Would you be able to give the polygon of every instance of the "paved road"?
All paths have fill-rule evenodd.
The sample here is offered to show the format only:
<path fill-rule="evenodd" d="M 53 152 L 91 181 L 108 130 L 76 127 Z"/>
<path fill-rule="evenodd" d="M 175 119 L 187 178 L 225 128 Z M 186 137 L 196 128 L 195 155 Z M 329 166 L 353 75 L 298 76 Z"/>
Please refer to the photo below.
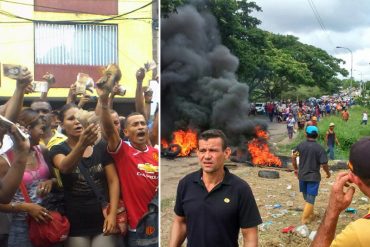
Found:
<path fill-rule="evenodd" d="M 253 119 L 254 118 L 264 122 L 268 125 L 268 130 L 270 138 L 270 143 L 288 144 L 291 140 L 289 140 L 286 125 L 284 121 L 284 123 L 270 122 L 267 116 L 266 116 L 258 115 L 260 116 L 252 117 L 254 116 L 250 117 Z M 297 135 L 293 135 L 293 139 L 295 136 Z"/>

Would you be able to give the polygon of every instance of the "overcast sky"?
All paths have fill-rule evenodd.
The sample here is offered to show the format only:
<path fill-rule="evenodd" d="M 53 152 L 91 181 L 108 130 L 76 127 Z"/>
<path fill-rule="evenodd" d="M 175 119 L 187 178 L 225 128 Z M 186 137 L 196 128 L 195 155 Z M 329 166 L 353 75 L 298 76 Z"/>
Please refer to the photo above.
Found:
<path fill-rule="evenodd" d="M 346 61 L 345 67 L 350 73 L 351 63 L 351 53 L 345 49 L 335 49 L 336 46 L 348 47 L 353 52 L 353 77 L 357 80 L 361 80 L 361 72 L 363 80 L 370 80 L 370 0 L 274 0 L 253 0 L 262 8 L 262 12 L 252 14 L 263 22 L 259 27 L 274 33 L 295 35 L 303 43 L 310 44 L 325 50 L 330 54 Z M 313 3 L 318 14 L 322 22 L 323 28 L 320 25 L 309 3 Z"/>

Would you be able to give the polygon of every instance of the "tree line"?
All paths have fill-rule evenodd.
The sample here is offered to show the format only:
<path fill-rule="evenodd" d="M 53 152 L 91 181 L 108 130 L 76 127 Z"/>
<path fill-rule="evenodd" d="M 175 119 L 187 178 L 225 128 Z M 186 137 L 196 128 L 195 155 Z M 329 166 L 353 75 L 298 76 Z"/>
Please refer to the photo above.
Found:
<path fill-rule="evenodd" d="M 206 0 L 202 1 L 186 0 L 161 0 L 161 17 L 166 18 L 169 14 L 176 13 L 176 9 L 182 5 L 192 4 L 200 11 L 209 11 L 216 17 L 218 24 L 223 44 L 230 49 L 233 54 L 239 58 L 239 67 L 237 73 L 239 81 L 245 83 L 249 86 L 249 96 L 252 100 L 257 99 L 273 100 L 291 96 L 304 98 L 307 94 L 316 94 L 322 95 L 337 92 L 341 86 L 345 84 L 345 80 L 338 79 L 338 75 L 348 76 L 348 71 L 339 66 L 346 62 L 330 55 L 325 50 L 300 42 L 296 36 L 277 34 L 263 30 L 257 26 L 262 22 L 250 14 L 262 10 L 256 3 L 244 0 L 240 1 L 230 0 Z"/>

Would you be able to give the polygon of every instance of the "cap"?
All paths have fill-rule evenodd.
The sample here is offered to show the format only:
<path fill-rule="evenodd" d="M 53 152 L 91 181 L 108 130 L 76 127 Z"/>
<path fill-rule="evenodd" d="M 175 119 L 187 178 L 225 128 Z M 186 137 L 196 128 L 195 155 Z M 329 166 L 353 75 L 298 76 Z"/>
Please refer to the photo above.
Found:
<path fill-rule="evenodd" d="M 308 134 L 312 134 L 314 132 L 318 133 L 318 128 L 315 126 L 311 126 L 313 125 L 309 126 L 306 128 L 306 133 Z"/>
<path fill-rule="evenodd" d="M 349 161 L 349 166 L 353 173 L 361 178 L 368 179 L 370 178 L 370 162 L 369 164 L 370 156 L 370 136 L 368 136 L 359 140 L 359 141 L 352 145 L 350 152 Z"/>
<path fill-rule="evenodd" d="M 332 121 L 329 125 L 329 127 L 335 126 L 335 125 Z"/>
<path fill-rule="evenodd" d="M 312 119 L 312 121 L 317 121 L 317 117 L 315 116 L 313 116 Z"/>

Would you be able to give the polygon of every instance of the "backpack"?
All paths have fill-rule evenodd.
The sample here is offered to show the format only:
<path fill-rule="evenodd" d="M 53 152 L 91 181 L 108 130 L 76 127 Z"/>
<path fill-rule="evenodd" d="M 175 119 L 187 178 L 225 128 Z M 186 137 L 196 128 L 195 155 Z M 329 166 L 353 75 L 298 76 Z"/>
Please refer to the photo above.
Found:
<path fill-rule="evenodd" d="M 141 219 L 140 219 L 136 228 L 137 242 L 137 246 L 142 246 L 153 247 L 158 246 L 158 218 L 159 220 L 158 213 L 158 192 L 157 192 L 152 200 L 148 205 L 148 212 L 143 215 Z"/>

